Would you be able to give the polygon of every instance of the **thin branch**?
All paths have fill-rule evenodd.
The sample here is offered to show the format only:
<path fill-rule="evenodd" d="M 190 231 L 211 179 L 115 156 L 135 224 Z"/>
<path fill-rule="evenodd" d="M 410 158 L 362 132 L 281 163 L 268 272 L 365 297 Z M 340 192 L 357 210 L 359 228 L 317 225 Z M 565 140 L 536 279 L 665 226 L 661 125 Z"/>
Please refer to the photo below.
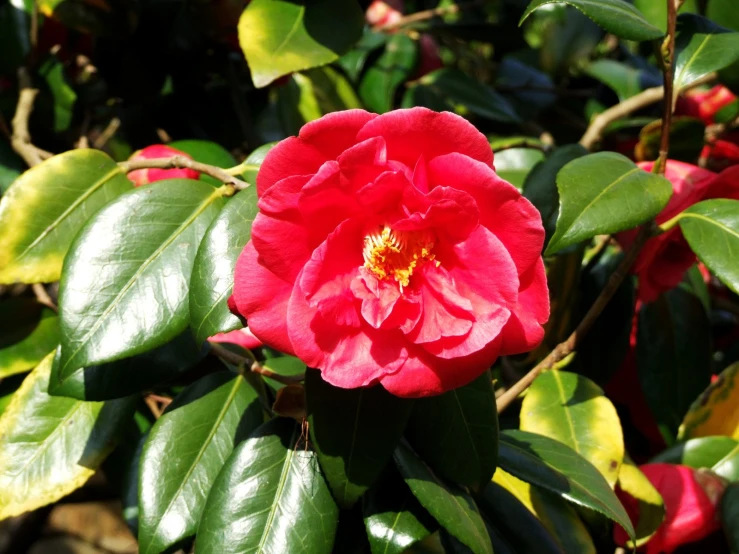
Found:
<path fill-rule="evenodd" d="M 115 134 L 119 128 L 121 124 L 121 120 L 117 117 L 113 117 L 110 121 L 106 127 L 102 132 L 93 142 L 93 147 L 96 149 L 102 149 L 107 143 Z"/>
<path fill-rule="evenodd" d="M 36 147 L 32 143 L 28 126 L 31 113 L 33 109 L 35 99 L 39 91 L 36 89 L 32 88 L 30 78 L 25 68 L 18 69 L 19 89 L 19 96 L 15 114 L 11 122 L 12 129 L 11 144 L 12 148 L 21 156 L 29 167 L 33 167 L 52 155 Z"/>
<path fill-rule="evenodd" d="M 302 374 L 290 376 L 279 374 L 269 369 L 264 367 L 256 361 L 232 351 L 216 343 L 210 343 L 211 348 L 211 352 L 229 363 L 237 366 L 246 368 L 253 373 L 256 373 L 287 385 L 292 384 L 298 384 L 304 381 L 306 375 Z"/>
<path fill-rule="evenodd" d="M 589 150 L 599 141 L 606 128 L 612 123 L 623 117 L 627 116 L 634 112 L 651 105 L 661 100 L 664 96 L 664 87 L 660 86 L 647 89 L 634 96 L 623 101 L 606 110 L 594 118 L 591 122 L 585 133 L 579 142 L 582 146 Z M 687 86 L 680 89 L 679 94 L 701 85 L 714 81 L 717 77 L 715 73 L 709 73 Z"/>
<path fill-rule="evenodd" d="M 498 414 L 506 409 L 523 391 L 527 389 L 538 375 L 543 371 L 551 368 L 557 363 L 575 351 L 580 344 L 617 290 L 624 279 L 646 241 L 656 232 L 654 226 L 651 222 L 642 228 L 628 251 L 616 269 L 611 275 L 606 285 L 578 326 L 566 340 L 558 345 L 540 362 L 524 376 L 503 393 L 497 400 L 497 408 Z"/>
<path fill-rule="evenodd" d="M 662 45 L 661 54 L 663 66 L 664 86 L 663 115 L 661 125 L 661 135 L 659 155 L 656 165 L 656 172 L 664 175 L 669 151 L 670 135 L 674 102 L 673 88 L 674 84 L 674 61 L 677 9 L 679 0 L 667 0 L 667 34 Z"/>
<path fill-rule="evenodd" d="M 43 284 L 39 283 L 32 284 L 32 289 L 35 295 L 38 302 L 48 307 L 54 311 L 58 313 L 58 308 L 51 297 L 46 290 Z"/>
<path fill-rule="evenodd" d="M 247 182 L 241 180 L 234 176 L 230 175 L 222 169 L 214 166 L 198 162 L 183 156 L 177 155 L 169 158 L 160 158 L 129 160 L 117 164 L 127 173 L 139 169 L 153 168 L 164 169 L 179 169 L 188 168 L 210 176 L 232 186 L 238 190 L 243 190 L 250 186 Z"/>
<path fill-rule="evenodd" d="M 461 4 L 452 4 L 431 9 L 421 11 L 404 16 L 394 22 L 374 27 L 373 30 L 386 32 L 391 31 L 417 23 L 445 15 L 449 15 L 458 13 L 463 10 L 483 5 L 484 0 L 474 0 Z"/>

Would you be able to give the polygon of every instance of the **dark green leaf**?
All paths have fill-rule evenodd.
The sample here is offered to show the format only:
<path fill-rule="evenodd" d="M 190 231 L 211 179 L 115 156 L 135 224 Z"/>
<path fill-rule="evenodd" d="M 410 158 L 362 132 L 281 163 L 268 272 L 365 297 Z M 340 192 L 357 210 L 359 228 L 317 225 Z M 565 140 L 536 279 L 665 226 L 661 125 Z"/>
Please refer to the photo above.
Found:
<path fill-rule="evenodd" d="M 74 106 L 77 99 L 77 94 L 67 81 L 64 71 L 64 64 L 55 56 L 51 56 L 47 61 L 43 63 L 39 69 L 39 74 L 45 81 L 51 94 L 53 104 L 54 122 L 53 128 L 55 132 L 67 131 L 72 121 Z"/>
<path fill-rule="evenodd" d="M 711 271 L 715 275 L 734 292 L 739 293 L 739 268 L 735 262 L 737 253 L 739 249 L 739 201 L 726 199 L 714 199 L 701 202 L 689 208 L 679 216 L 680 228 L 691 247 L 698 257 Z"/>
<path fill-rule="evenodd" d="M 502 431 L 499 454 L 499 465 L 506 471 L 523 480 L 551 491 L 575 503 L 601 513 L 621 525 L 633 538 L 634 532 L 628 515 L 603 476 L 592 464 L 565 445 L 557 441 L 543 436 L 516 430 Z"/>
<path fill-rule="evenodd" d="M 273 357 L 266 360 L 262 364 L 264 368 L 284 376 L 294 376 L 306 373 L 306 364 L 296 357 L 287 355 L 280 355 L 282 356 Z M 268 377 L 264 377 L 265 382 L 277 390 L 286 385 Z"/>
<path fill-rule="evenodd" d="M 456 486 L 446 484 L 435 475 L 407 445 L 400 443 L 394 455 L 396 465 L 408 486 L 419 501 L 439 523 L 442 527 L 476 554 L 493 554 L 491 542 L 484 522 L 472 497 Z"/>
<path fill-rule="evenodd" d="M 647 21 L 638 9 L 624 0 L 533 0 L 529 5 L 521 18 L 519 25 L 535 10 L 542 6 L 549 4 L 567 4 L 579 10 L 607 31 L 621 38 L 638 41 L 654 40 L 661 37 L 663 33 Z"/>
<path fill-rule="evenodd" d="M 641 71 L 622 62 L 608 59 L 600 59 L 592 62 L 586 66 L 585 73 L 605 84 L 615 92 L 621 102 L 637 94 L 642 91 L 641 80 Z"/>
<path fill-rule="evenodd" d="M 139 354 L 168 342 L 187 328 L 189 320 L 188 296 L 190 278 L 197 249 L 206 230 L 222 206 L 227 187 L 216 189 L 203 182 L 183 179 L 161 181 L 135 190 L 121 197 L 101 210 L 78 235 L 65 262 L 63 278 L 60 287 L 60 315 L 62 335 L 62 354 L 58 376 L 63 380 L 80 368 Z M 99 237 L 113 237 L 103 241 Z"/>
<path fill-rule="evenodd" d="M 687 116 L 674 116 L 670 129 L 670 159 L 684 161 L 692 164 L 699 156 L 705 144 L 703 139 L 706 127 L 705 123 L 696 118 Z M 639 132 L 639 141 L 634 149 L 635 155 L 639 161 L 650 160 L 657 160 L 659 154 L 662 132 L 660 119 L 649 123 Z"/>
<path fill-rule="evenodd" d="M 739 554 L 739 528 L 736 524 L 739 519 L 739 483 L 733 483 L 726 488 L 722 496 L 720 503 L 720 515 L 725 535 L 730 548 L 731 554 Z"/>
<path fill-rule="evenodd" d="M 30 370 L 39 364 L 59 343 L 58 318 L 52 310 L 30 298 L 12 298 L 0 302 L 0 379 Z"/>
<path fill-rule="evenodd" d="M 199 554 L 260 554 L 264 553 L 329 554 L 332 550 L 339 511 L 320 472 L 315 453 L 300 446 L 301 430 L 292 420 L 278 418 L 260 427 L 245 441 L 239 445 L 225 463 L 209 494 L 198 530 L 195 548 Z"/>
<path fill-rule="evenodd" d="M 210 488 L 236 445 L 264 421 L 262 407 L 256 391 L 243 377 L 225 371 L 205 376 L 178 395 L 152 429 L 142 452 L 139 487 L 139 545 L 141 554 L 159 553 L 195 534 Z"/>
<path fill-rule="evenodd" d="M 389 468 L 385 477 L 374 484 L 363 498 L 363 513 L 367 534 L 373 554 L 402 554 L 407 548 L 430 535 L 438 526 L 435 521 L 420 504 L 393 468 Z"/>
<path fill-rule="evenodd" d="M 509 56 L 503 59 L 497 69 L 495 86 L 505 98 L 509 100 L 516 114 L 525 120 L 532 119 L 542 111 L 556 102 L 557 98 L 555 86 L 549 75 L 513 57 Z"/>
<path fill-rule="evenodd" d="M 739 60 L 739 34 L 722 27 L 710 20 L 694 14 L 682 14 L 678 17 L 677 30 L 678 34 L 675 42 L 676 56 L 675 78 L 674 83 L 676 90 L 684 88 L 700 78 L 711 72 L 720 70 Z"/>
<path fill-rule="evenodd" d="M 23 161 L 12 149 L 10 145 L 7 141 L 0 141 L 0 195 L 4 194 L 13 181 L 17 179 L 23 171 L 27 169 Z M 1 13 L 3 8 L 13 8 L 9 5 L 0 7 L 0 26 L 2 25 L 1 21 L 2 17 Z M 2 32 L 0 29 L 0 36 Z"/>
<path fill-rule="evenodd" d="M 649 462 L 654 463 L 658 462 L 684 465 L 696 468 L 711 468 L 735 448 L 739 444 L 734 438 L 723 436 L 712 436 L 692 439 L 677 444 L 660 453 Z"/>
<path fill-rule="evenodd" d="M 706 17 L 713 21 L 718 22 L 727 27 L 736 31 L 739 30 L 739 13 L 736 9 L 736 5 L 734 0 L 708 0 L 706 11 Z"/>
<path fill-rule="evenodd" d="M 367 108 L 378 113 L 384 113 L 392 109 L 395 91 L 411 74 L 416 64 L 418 57 L 418 44 L 405 34 L 396 34 L 389 39 L 384 51 L 377 61 L 368 68 L 363 77 L 359 86 L 359 93 Z"/>
<path fill-rule="evenodd" d="M 637 366 L 641 385 L 649 407 L 667 443 L 673 443 L 683 418 L 694 400 L 710 384 L 711 362 L 709 321 L 700 300 L 683 289 L 677 288 L 663 294 L 655 301 L 644 305 L 640 312 L 636 350 Z"/>
<path fill-rule="evenodd" d="M 267 154 L 277 143 L 273 142 L 262 145 L 249 154 L 244 163 L 251 165 L 249 166 L 253 166 L 242 173 L 242 178 L 252 185 L 256 185 L 256 180 L 259 168 L 263 162 Z"/>
<path fill-rule="evenodd" d="M 264 87 L 283 75 L 331 63 L 340 57 L 360 38 L 364 22 L 363 13 L 355 0 L 253 0 L 243 12 L 238 25 L 239 40 L 251 71 L 254 84 L 259 88 Z"/>
<path fill-rule="evenodd" d="M 338 63 L 353 82 L 358 80 L 363 70 L 368 57 L 375 51 L 386 43 L 389 37 L 386 33 L 373 31 L 369 28 L 365 28 L 365 31 L 362 37 L 352 50 L 348 52 L 339 59 Z"/>
<path fill-rule="evenodd" d="M 238 329 L 243 326 L 240 320 L 230 312 L 227 303 L 233 289 L 234 269 L 238 258 L 251 236 L 251 225 L 258 211 L 256 189 L 253 185 L 230 199 L 223 210 L 217 215 L 206 232 L 195 257 L 189 292 L 190 323 L 199 344 L 217 333 Z"/>
<path fill-rule="evenodd" d="M 413 448 L 434 471 L 445 478 L 462 485 L 477 489 L 491 480 L 497 464 L 498 426 L 495 396 L 491 374 L 487 371 L 472 383 L 437 396 L 417 400 L 411 414 L 406 435 Z"/>
<path fill-rule="evenodd" d="M 319 461 L 333 494 L 340 506 L 347 507 L 355 503 L 377 478 L 389 460 L 403 433 L 413 405 L 412 400 L 395 397 L 380 386 L 354 389 L 343 389 L 335 387 L 323 380 L 318 370 L 308 369 L 305 381 L 307 408 L 311 439 L 317 452 Z"/>
<path fill-rule="evenodd" d="M 0 285 L 18 281 L 28 283 L 57 281 L 60 277 L 63 261 L 73 239 L 84 224 L 98 209 L 133 186 L 114 161 L 101 151 L 77 149 L 53 157 L 30 169 L 14 182 L 0 201 Z"/>
<path fill-rule="evenodd" d="M 601 152 L 579 158 L 565 165 L 556 177 L 560 198 L 560 209 L 556 230 L 546 249 L 546 254 L 553 254 L 565 247 L 593 237 L 599 234 L 609 234 L 633 228 L 657 215 L 668 202 L 672 193 L 672 185 L 664 177 L 644 171 L 623 155 L 612 152 Z"/>
<path fill-rule="evenodd" d="M 168 146 L 189 154 L 196 161 L 210 165 L 226 169 L 237 165 L 235 158 L 226 150 L 221 146 L 215 142 L 203 140 L 180 140 L 169 143 Z M 221 186 L 221 181 L 205 174 L 201 174 L 199 179 L 210 183 L 216 186 Z"/>
<path fill-rule="evenodd" d="M 578 144 L 561 146 L 555 150 L 545 159 L 541 163 L 537 163 L 526 176 L 523 185 L 523 194 L 540 212 L 546 233 L 547 242 L 554 233 L 559 209 L 559 193 L 557 189 L 556 180 L 557 173 L 568 163 L 587 154 L 586 149 Z M 500 152 L 496 157 L 496 168 L 497 170 Z"/>
<path fill-rule="evenodd" d="M 544 154 L 541 150 L 533 148 L 510 148 L 496 153 L 494 162 L 497 174 L 520 190 L 523 186 L 528 176 L 538 164 L 545 159 Z"/>

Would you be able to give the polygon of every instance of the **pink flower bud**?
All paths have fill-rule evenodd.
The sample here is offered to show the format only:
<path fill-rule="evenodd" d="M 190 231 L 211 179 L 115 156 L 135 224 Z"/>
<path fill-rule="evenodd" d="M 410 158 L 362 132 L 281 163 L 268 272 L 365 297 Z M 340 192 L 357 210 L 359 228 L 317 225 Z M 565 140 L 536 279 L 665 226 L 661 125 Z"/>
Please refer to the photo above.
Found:
<path fill-rule="evenodd" d="M 128 178 L 133 182 L 136 187 L 162 180 L 180 178 L 198 179 L 200 174 L 195 170 L 186 168 L 178 169 L 169 169 L 145 168 L 135 170 L 128 173 Z M 165 158 L 169 158 L 178 155 L 192 160 L 191 156 L 183 152 L 162 144 L 149 146 L 134 153 L 129 160 L 135 160 Z"/>

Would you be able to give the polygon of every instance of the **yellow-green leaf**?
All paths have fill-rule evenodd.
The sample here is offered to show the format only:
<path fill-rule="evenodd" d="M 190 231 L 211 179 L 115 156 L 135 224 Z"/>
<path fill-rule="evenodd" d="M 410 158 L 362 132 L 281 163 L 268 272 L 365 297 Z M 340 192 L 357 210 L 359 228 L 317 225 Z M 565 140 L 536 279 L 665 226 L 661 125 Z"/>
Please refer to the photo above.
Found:
<path fill-rule="evenodd" d="M 715 382 L 711 383 L 708 387 L 691 406 L 684 418 L 678 433 L 678 439 L 683 440 L 691 438 L 721 435 L 739 439 L 739 363 L 735 363 L 723 371 Z"/>
<path fill-rule="evenodd" d="M 112 159 L 101 151 L 77 149 L 53 157 L 23 173 L 10 187 L 0 201 L 0 284 L 19 282 L 29 283 L 57 281 L 60 277 L 63 260 L 73 239 L 86 221 L 100 208 L 114 198 L 133 187 L 122 171 Z"/>
<path fill-rule="evenodd" d="M 627 455 L 621 467 L 618 477 L 618 484 L 619 488 L 637 500 L 639 508 L 639 517 L 635 526 L 636 540 L 631 546 L 638 547 L 646 543 L 658 529 L 665 516 L 665 509 L 663 500 L 660 494 L 643 473 Z"/>
<path fill-rule="evenodd" d="M 602 389 L 589 379 L 574 373 L 552 370 L 541 374 L 536 378 L 523 401 L 520 418 L 520 429 L 543 435 L 564 443 L 592 463 L 603 475 L 611 486 L 615 485 L 624 455 L 623 433 L 615 407 L 604 395 Z"/>

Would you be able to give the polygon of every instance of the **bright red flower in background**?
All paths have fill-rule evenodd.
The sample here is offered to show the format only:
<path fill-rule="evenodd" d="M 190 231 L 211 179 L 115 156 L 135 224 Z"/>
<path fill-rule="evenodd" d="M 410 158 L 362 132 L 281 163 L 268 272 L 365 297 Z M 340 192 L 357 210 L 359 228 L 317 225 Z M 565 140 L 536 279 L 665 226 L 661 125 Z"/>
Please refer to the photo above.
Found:
<path fill-rule="evenodd" d="M 696 90 L 690 91 L 678 99 L 676 110 L 676 114 L 692 116 L 702 120 L 707 125 L 715 123 L 716 114 L 723 108 L 737 100 L 737 97 L 728 89 L 722 85 L 717 85 L 707 90 Z"/>
<path fill-rule="evenodd" d="M 493 154 L 485 137 L 462 117 L 416 107 L 378 116 L 359 109 L 329 114 L 302 127 L 299 137 L 287 138 L 269 152 L 256 179 L 260 212 L 253 224 L 252 237 L 237 262 L 232 306 L 246 319 L 253 334 L 268 345 L 300 357 L 308 366 L 320 369 L 325 380 L 344 389 L 380 384 L 395 395 L 410 397 L 437 394 L 468 383 L 490 366 L 498 356 L 528 351 L 540 343 L 549 313 L 549 299 L 541 251 L 545 237 L 539 212 L 514 187 L 494 174 Z"/>
<path fill-rule="evenodd" d="M 147 184 L 166 179 L 185 178 L 198 179 L 200 174 L 195 170 L 186 168 L 180 169 L 165 169 L 147 168 L 132 171 L 128 173 L 128 178 L 133 182 L 136 187 Z M 177 155 L 192 159 L 190 155 L 178 150 L 162 144 L 157 145 L 152 145 L 136 152 L 130 157 L 130 160 L 168 158 Z"/>
<path fill-rule="evenodd" d="M 717 507 L 726 485 L 722 479 L 712 474 L 684 466 L 661 463 L 641 465 L 641 470 L 663 498 L 666 512 L 664 521 L 650 541 L 638 551 L 648 554 L 672 553 L 680 546 L 703 539 L 721 527 Z M 616 492 L 635 526 L 639 519 L 639 506 L 637 500 L 617 488 Z M 614 529 L 614 539 L 617 544 L 625 545 L 629 538 L 620 526 L 616 525 Z"/>
<path fill-rule="evenodd" d="M 262 346 L 262 342 L 254 336 L 249 327 L 224 333 L 219 333 L 213 336 L 208 339 L 210 342 L 234 344 L 248 350 Z"/>

